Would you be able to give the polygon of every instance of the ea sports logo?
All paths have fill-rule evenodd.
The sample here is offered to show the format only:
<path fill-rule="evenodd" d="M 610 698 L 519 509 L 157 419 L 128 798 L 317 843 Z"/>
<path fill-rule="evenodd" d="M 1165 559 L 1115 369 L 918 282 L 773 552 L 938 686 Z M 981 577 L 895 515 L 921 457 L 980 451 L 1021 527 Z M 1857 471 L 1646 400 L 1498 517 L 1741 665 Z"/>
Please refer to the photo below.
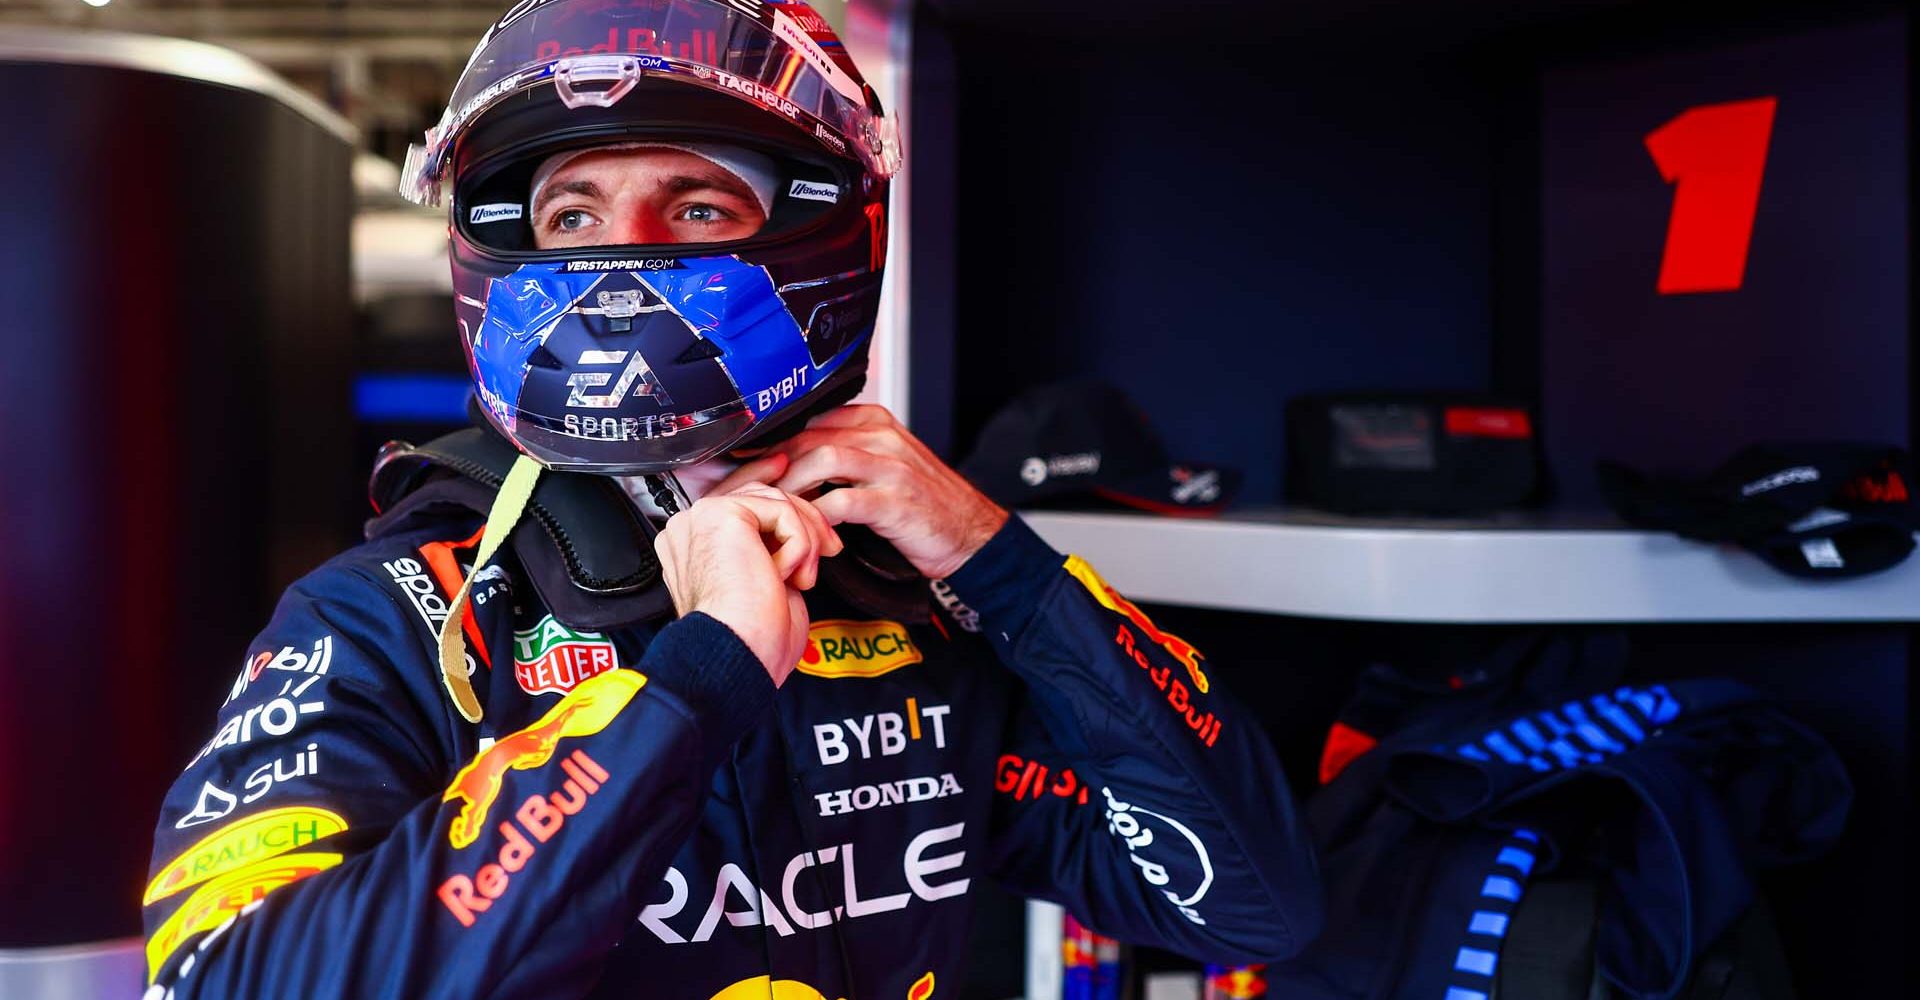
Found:
<path fill-rule="evenodd" d="M 1040 457 L 1029 457 L 1022 465 L 1020 471 L 1020 477 L 1028 486 L 1039 486 L 1047 479 L 1048 471 L 1046 463 Z"/>

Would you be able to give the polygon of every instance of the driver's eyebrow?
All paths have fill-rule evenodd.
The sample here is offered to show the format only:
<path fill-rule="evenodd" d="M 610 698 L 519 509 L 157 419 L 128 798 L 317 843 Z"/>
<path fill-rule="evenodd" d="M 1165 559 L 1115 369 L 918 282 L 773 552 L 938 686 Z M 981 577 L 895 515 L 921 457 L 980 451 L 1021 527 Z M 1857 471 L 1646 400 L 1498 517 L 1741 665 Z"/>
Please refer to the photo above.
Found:
<path fill-rule="evenodd" d="M 715 190 L 757 205 L 757 196 L 741 181 L 729 174 L 719 171 L 708 173 L 675 175 L 664 183 L 663 188 L 671 194 L 681 194 L 703 190 Z"/>
<path fill-rule="evenodd" d="M 557 184 L 550 183 L 543 187 L 533 207 L 533 214 L 537 214 L 548 204 L 562 194 L 575 194 L 588 198 L 599 199 L 604 197 L 602 191 L 592 180 L 577 179 L 562 182 Z"/>

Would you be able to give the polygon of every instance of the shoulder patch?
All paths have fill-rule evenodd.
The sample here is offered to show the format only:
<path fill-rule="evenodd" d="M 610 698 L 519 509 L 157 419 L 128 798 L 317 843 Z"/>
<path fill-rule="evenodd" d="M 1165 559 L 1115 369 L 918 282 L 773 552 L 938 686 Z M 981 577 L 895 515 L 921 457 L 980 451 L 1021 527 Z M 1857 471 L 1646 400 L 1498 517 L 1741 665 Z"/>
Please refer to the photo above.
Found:
<path fill-rule="evenodd" d="M 438 636 L 441 625 L 450 613 L 450 599 L 461 587 L 466 572 L 457 555 L 460 551 L 477 548 L 482 532 L 477 530 L 467 539 L 428 542 L 418 547 L 419 558 L 403 557 L 382 562 L 381 566 L 390 581 L 403 593 L 432 635 Z M 505 570 L 496 564 L 483 570 L 474 581 L 473 598 L 464 610 L 463 625 L 470 654 L 478 656 L 480 663 L 491 669 L 490 655 L 473 609 L 493 597 L 492 586 L 507 588 Z"/>

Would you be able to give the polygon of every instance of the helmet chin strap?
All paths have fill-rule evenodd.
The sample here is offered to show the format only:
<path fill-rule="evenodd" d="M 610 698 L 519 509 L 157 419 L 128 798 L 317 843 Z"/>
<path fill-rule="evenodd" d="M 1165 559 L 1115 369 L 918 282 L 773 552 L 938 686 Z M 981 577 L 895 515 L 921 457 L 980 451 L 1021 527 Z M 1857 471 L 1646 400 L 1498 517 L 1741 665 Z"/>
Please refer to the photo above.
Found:
<path fill-rule="evenodd" d="M 472 723 L 480 722 L 484 712 L 472 685 L 463 629 L 472 582 L 481 569 L 492 560 L 524 512 L 533 493 L 541 468 L 535 460 L 523 454 L 518 456 L 505 478 L 489 512 L 475 560 L 454 599 L 439 632 L 440 665 L 444 686 L 463 718 Z"/>

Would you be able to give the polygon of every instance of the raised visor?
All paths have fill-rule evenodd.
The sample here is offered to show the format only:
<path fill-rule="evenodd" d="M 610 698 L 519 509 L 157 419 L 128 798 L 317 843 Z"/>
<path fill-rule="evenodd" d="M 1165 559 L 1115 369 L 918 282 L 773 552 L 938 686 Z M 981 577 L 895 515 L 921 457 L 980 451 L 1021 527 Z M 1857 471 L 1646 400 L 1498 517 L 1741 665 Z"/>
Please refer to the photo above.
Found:
<path fill-rule="evenodd" d="M 1803 580 L 1784 575 L 1742 549 L 1691 542 L 1668 534 L 1620 528 L 1604 517 L 1508 516 L 1486 520 L 1361 519 L 1278 509 L 1239 511 L 1221 519 L 1184 519 L 1117 513 L 1027 512 L 1022 515 L 1054 548 L 1086 557 L 1110 583 L 1136 600 L 1176 605 L 1333 619 L 1430 623 L 1667 622 L 1920 622 L 1920 557 L 1878 574 L 1843 580 Z"/>

